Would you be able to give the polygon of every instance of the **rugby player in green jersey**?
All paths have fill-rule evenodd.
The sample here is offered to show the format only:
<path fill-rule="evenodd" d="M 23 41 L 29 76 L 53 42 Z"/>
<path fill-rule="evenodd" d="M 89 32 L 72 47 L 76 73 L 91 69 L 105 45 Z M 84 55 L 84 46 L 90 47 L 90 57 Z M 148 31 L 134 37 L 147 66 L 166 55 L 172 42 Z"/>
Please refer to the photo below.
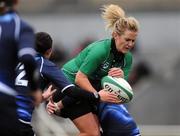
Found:
<path fill-rule="evenodd" d="M 135 42 L 138 32 L 138 26 L 139 26 L 138 22 L 135 18 L 126 16 L 124 11 L 119 6 L 115 5 L 109 5 L 103 7 L 102 17 L 107 21 L 107 28 L 110 28 L 112 31 L 112 38 L 94 42 L 82 51 L 73 59 L 68 62 L 64 65 L 63 70 L 65 74 L 72 82 L 76 84 L 82 88 L 91 92 L 94 92 L 101 89 L 101 80 L 103 76 L 109 75 L 115 77 L 122 77 L 127 80 L 129 74 L 131 70 L 132 62 L 132 56 L 129 51 L 134 47 Z M 119 104 L 99 103 L 99 118 L 104 135 L 109 136 L 135 136 L 140 135 L 139 129 L 134 121 L 123 104 Z"/>
<path fill-rule="evenodd" d="M 107 23 L 107 28 L 112 29 L 112 38 L 103 40 L 97 41 L 91 44 L 83 50 L 74 58 L 68 62 L 63 66 L 63 71 L 67 77 L 71 82 L 76 84 L 80 87 L 91 92 L 95 92 L 101 89 L 101 80 L 103 76 L 109 75 L 115 77 L 121 77 L 127 80 L 129 74 L 131 70 L 132 62 L 132 56 L 130 51 L 134 46 L 135 42 L 138 32 L 138 28 L 139 26 L 138 22 L 135 18 L 126 16 L 124 11 L 117 5 L 107 5 L 102 8 L 103 12 L 102 11 L 102 16 Z M 134 120 L 128 112 L 123 104 L 111 104 L 109 103 L 101 102 L 96 105 L 98 110 L 94 116 L 96 118 L 98 114 L 100 124 L 103 131 L 103 135 L 108 136 L 139 136 L 140 134 L 139 129 L 136 124 Z M 88 124 L 86 124 L 86 125 L 88 129 Z"/>

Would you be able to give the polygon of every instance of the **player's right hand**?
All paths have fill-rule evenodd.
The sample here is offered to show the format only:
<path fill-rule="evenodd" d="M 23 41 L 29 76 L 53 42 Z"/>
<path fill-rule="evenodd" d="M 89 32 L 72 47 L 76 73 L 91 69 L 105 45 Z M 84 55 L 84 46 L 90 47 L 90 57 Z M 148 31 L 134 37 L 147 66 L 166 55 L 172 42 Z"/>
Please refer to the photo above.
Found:
<path fill-rule="evenodd" d="M 47 111 L 49 115 L 56 113 L 59 113 L 60 111 L 63 107 L 62 101 L 60 101 L 57 103 L 55 103 L 52 99 L 52 97 L 51 97 L 49 102 L 48 103 L 46 107 L 46 111 Z"/>
<path fill-rule="evenodd" d="M 104 89 L 103 89 L 98 92 L 100 96 L 100 100 L 103 102 L 116 103 L 117 104 L 121 103 L 121 100 L 118 99 L 117 95 L 109 92 Z"/>
<path fill-rule="evenodd" d="M 124 78 L 124 73 L 122 69 L 120 68 L 119 68 L 114 67 L 110 69 L 108 73 L 109 76 L 120 78 Z"/>
<path fill-rule="evenodd" d="M 54 113 L 56 109 L 56 104 L 55 106 L 53 99 L 52 101 L 52 97 L 51 97 L 47 105 L 46 106 L 46 110 L 49 115 L 54 114 Z"/>

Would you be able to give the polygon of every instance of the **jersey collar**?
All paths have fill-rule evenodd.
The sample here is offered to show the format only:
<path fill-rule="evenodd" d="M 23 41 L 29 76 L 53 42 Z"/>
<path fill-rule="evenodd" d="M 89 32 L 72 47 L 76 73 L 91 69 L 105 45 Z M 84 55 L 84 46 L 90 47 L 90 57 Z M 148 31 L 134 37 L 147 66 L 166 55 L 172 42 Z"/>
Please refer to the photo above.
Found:
<path fill-rule="evenodd" d="M 124 54 L 117 51 L 115 44 L 115 41 L 113 37 L 111 40 L 111 53 L 113 53 L 114 57 L 115 60 L 120 61 L 124 58 Z"/>

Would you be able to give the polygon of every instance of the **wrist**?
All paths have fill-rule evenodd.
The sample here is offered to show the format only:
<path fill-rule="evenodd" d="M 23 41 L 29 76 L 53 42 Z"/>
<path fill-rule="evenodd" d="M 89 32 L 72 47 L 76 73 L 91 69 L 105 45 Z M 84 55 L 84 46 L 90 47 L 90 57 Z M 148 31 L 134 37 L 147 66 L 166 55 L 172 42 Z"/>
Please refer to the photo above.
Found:
<path fill-rule="evenodd" d="M 55 107 L 55 112 L 60 111 L 60 109 L 58 103 L 54 103 Z"/>
<path fill-rule="evenodd" d="M 94 96 L 96 100 L 100 101 L 100 96 L 98 92 L 93 92 Z"/>
<path fill-rule="evenodd" d="M 59 101 L 57 104 L 59 108 L 60 109 L 64 108 L 62 101 Z"/>

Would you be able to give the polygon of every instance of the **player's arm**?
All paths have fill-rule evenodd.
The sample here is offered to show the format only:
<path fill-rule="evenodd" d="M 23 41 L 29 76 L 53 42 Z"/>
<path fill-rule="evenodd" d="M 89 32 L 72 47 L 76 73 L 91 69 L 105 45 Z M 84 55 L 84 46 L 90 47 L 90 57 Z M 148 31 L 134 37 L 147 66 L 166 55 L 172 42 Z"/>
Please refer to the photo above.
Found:
<path fill-rule="evenodd" d="M 43 72 L 42 74 L 57 87 L 58 87 L 58 91 L 56 91 L 53 97 L 54 101 L 58 101 L 62 98 L 61 95 L 63 94 L 72 98 L 78 101 L 79 100 L 87 100 L 91 102 L 97 102 L 101 99 L 102 101 L 113 102 L 113 103 L 117 101 L 117 97 L 113 94 L 111 94 L 103 90 L 102 89 L 99 93 L 95 92 L 89 92 L 80 88 L 75 86 L 69 82 L 63 73 L 56 65 L 52 63 L 47 63 L 49 64 L 44 64 L 42 71 Z M 65 105 L 71 105 L 68 103 L 73 103 L 72 101 L 68 100 L 67 100 Z"/>
<path fill-rule="evenodd" d="M 82 88 L 90 92 L 97 92 L 93 86 L 91 84 L 86 74 L 85 74 L 79 70 L 76 75 L 75 79 L 75 83 Z"/>
<path fill-rule="evenodd" d="M 100 101 L 99 100 L 106 102 L 115 103 L 120 103 L 116 95 L 104 90 L 98 91 L 100 92 L 91 93 L 87 91 L 81 89 L 77 87 L 70 87 L 64 91 L 66 95 L 61 101 L 60 99 L 59 92 L 55 92 L 55 93 L 52 98 L 47 105 L 46 109 L 49 114 L 52 114 L 57 111 L 57 112 L 61 110 L 62 108 L 67 107 L 68 107 L 73 104 L 77 102 L 78 101 L 83 99 L 88 100 L 92 103 L 96 103 Z"/>
<path fill-rule="evenodd" d="M 101 63 L 105 57 L 106 56 L 106 52 L 100 51 L 103 49 L 99 48 L 102 46 L 96 46 L 92 48 L 91 49 L 88 53 L 86 57 L 81 65 L 80 68 L 75 77 L 75 83 L 82 88 L 90 92 L 94 92 L 98 91 L 96 90 L 95 89 L 91 84 L 88 78 L 88 76 L 92 74 L 98 67 Z"/>
<path fill-rule="evenodd" d="M 63 73 L 56 65 L 51 62 L 47 61 L 45 61 L 43 66 L 42 71 L 43 76 L 55 85 L 58 89 L 58 91 L 56 91 L 53 97 L 55 101 L 59 101 L 61 97 L 62 94 L 73 98 L 78 100 L 83 99 L 85 99 L 91 101 L 99 101 L 100 98 L 98 94 L 96 93 L 90 93 L 79 88 L 74 86 L 74 85 L 69 82 Z"/>

